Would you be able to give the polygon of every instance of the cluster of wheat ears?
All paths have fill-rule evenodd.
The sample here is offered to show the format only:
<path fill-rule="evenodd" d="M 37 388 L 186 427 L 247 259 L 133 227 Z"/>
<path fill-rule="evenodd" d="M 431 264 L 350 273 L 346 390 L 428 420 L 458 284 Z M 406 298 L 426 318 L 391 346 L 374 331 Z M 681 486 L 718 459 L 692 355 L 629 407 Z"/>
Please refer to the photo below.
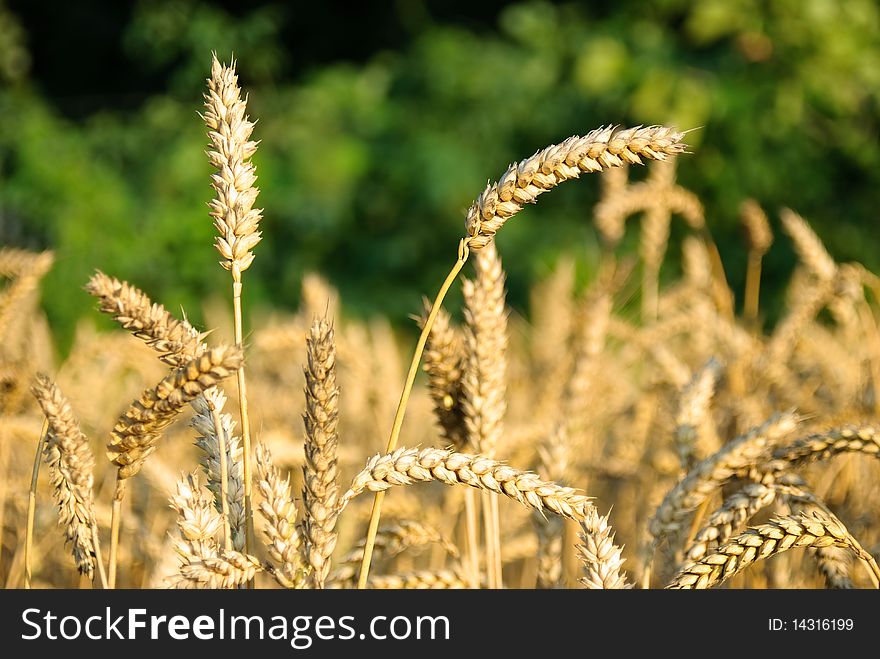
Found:
<path fill-rule="evenodd" d="M 804 219 L 785 208 L 779 218 L 799 257 L 782 316 L 770 334 L 761 329 L 759 294 L 762 258 L 774 242 L 769 220 L 756 202 L 742 204 L 749 268 L 740 318 L 697 197 L 676 183 L 674 158 L 685 150 L 684 133 L 666 127 L 602 128 L 548 147 L 511 166 L 470 207 L 454 264 L 436 297 L 417 318 L 421 333 L 409 366 L 387 321 L 345 319 L 336 292 L 316 274 L 305 277 L 300 311 L 268 317 L 243 342 L 242 285 L 261 237 L 252 129 L 234 69 L 214 58 L 204 106 L 215 195 L 210 204 L 222 266 L 231 273 L 233 305 L 209 304 L 210 337 L 127 283 L 97 271 L 84 287 L 99 307 L 136 338 L 79 327 L 71 354 L 53 376 L 49 335 L 35 292 L 53 257 L 5 247 L 0 253 L 0 275 L 10 280 L 0 301 L 0 572 L 7 588 L 91 585 L 95 587 L 298 588 L 597 588 L 878 587 L 880 471 L 874 457 L 880 456 L 880 336 L 876 317 L 880 280 L 858 263 L 836 263 Z M 493 237 L 525 205 L 566 180 L 602 172 L 602 194 L 593 216 L 603 247 L 598 273 L 583 291 L 576 285 L 574 261 L 565 256 L 534 290 L 528 322 L 505 305 L 505 273 Z M 673 216 L 686 221 L 679 280 L 659 287 Z M 463 283 L 463 323 L 457 324 L 441 304 L 468 260 L 474 271 Z M 641 218 L 639 259 L 615 256 L 630 217 Z M 107 437 L 106 458 L 95 459 L 90 437 Z M 654 160 L 641 180 L 630 180 L 628 166 Z M 227 393 L 237 399 L 238 425 L 226 410 Z M 407 410 L 406 446 L 398 446 Z M 427 386 L 413 387 L 421 366 Z M 196 455 L 198 469 L 180 472 Z M 64 533 L 47 532 L 55 520 Z M 123 410 L 113 422 L 107 409 Z"/>

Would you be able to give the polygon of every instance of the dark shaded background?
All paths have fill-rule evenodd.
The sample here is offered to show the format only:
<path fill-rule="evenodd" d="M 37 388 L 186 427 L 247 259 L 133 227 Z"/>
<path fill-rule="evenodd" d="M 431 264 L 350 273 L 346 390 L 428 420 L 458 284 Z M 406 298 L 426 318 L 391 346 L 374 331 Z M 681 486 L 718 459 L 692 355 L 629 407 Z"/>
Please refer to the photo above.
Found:
<path fill-rule="evenodd" d="M 736 215 L 740 200 L 753 195 L 774 215 L 781 205 L 792 206 L 812 222 L 836 258 L 879 266 L 875 203 L 880 177 L 878 98 L 880 94 L 880 12 L 874 0 L 693 0 L 558 3 L 536 2 L 210 2 L 195 0 L 43 2 L 0 2 L 0 243 L 57 250 L 58 262 L 44 286 L 44 304 L 63 347 L 77 321 L 92 305 L 80 288 L 94 268 L 128 279 L 173 309 L 182 304 L 198 323 L 203 300 L 227 292 L 227 275 L 217 266 L 205 204 L 211 195 L 203 129 L 197 114 L 212 49 L 225 58 L 234 52 L 261 144 L 256 160 L 265 210 L 264 238 L 246 283 L 254 307 L 290 307 L 297 304 L 302 273 L 319 270 L 339 287 L 348 313 L 385 313 L 402 322 L 438 284 L 454 255 L 465 209 L 489 178 L 494 180 L 508 164 L 546 145 L 607 123 L 668 123 L 701 128 L 690 136 L 693 154 L 680 159 L 680 181 L 701 196 L 738 299 L 746 262 Z M 582 281 L 592 276 L 598 248 L 590 217 L 599 182 L 588 178 L 547 195 L 506 227 L 500 238 L 514 307 L 525 308 L 529 284 L 548 271 L 561 249 L 576 253 Z M 794 261 L 786 240 L 779 235 L 766 264 L 765 301 L 771 320 Z M 675 245 L 685 230 L 676 224 L 665 276 L 676 274 Z M 623 249 L 633 249 L 638 233 L 632 228 Z"/>

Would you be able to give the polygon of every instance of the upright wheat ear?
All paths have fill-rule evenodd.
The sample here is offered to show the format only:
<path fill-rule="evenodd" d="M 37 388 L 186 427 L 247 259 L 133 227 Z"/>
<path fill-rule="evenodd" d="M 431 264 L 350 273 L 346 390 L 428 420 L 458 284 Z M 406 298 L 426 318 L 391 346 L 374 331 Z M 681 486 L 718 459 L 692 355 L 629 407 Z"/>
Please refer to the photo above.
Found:
<path fill-rule="evenodd" d="M 540 194 L 567 180 L 579 177 L 582 172 L 596 172 L 630 163 L 641 163 L 642 157 L 660 161 L 685 150 L 684 132 L 661 126 L 620 129 L 613 127 L 600 128 L 582 137 L 574 136 L 560 144 L 549 146 L 531 157 L 510 166 L 497 183 L 488 186 L 468 210 L 465 223 L 466 237 L 459 242 L 458 258 L 440 289 L 422 330 L 402 392 L 386 451 L 390 454 L 396 447 L 405 411 L 427 338 L 448 290 L 467 260 L 470 249 L 478 250 L 488 245 L 503 224 L 522 209 L 524 204 L 534 202 Z M 373 547 L 379 523 L 384 492 L 380 490 L 375 495 L 358 583 L 359 588 L 366 588 Z"/>
<path fill-rule="evenodd" d="M 257 142 L 250 139 L 254 126 L 246 114 L 246 100 L 242 99 L 233 61 L 231 66 L 221 65 L 215 54 L 212 58 L 212 68 L 205 97 L 205 111 L 204 118 L 211 144 L 207 153 L 210 163 L 218 170 L 211 178 L 216 197 L 210 203 L 210 214 L 219 235 L 214 243 L 223 258 L 221 265 L 232 273 L 233 285 L 234 338 L 236 346 L 242 347 L 243 336 L 241 299 L 242 289 L 242 274 L 252 263 L 254 256 L 252 250 L 262 239 L 258 228 L 263 211 L 253 207 L 260 190 L 254 186 L 256 179 L 255 168 L 250 159 L 257 149 Z M 238 382 L 243 448 L 244 482 L 245 538 L 245 552 L 249 551 L 253 543 L 251 447 L 245 370 L 238 368 Z"/>

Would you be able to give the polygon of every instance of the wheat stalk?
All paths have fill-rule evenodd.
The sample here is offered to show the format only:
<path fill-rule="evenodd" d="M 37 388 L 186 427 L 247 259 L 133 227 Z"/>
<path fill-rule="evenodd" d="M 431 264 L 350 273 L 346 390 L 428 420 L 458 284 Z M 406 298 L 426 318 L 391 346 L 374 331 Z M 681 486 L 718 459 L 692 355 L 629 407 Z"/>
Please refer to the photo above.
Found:
<path fill-rule="evenodd" d="M 303 494 L 304 515 L 302 528 L 304 560 L 311 566 L 310 578 L 315 587 L 322 589 L 330 568 L 330 557 L 335 547 L 337 535 L 335 531 L 337 499 L 339 491 L 337 462 L 339 389 L 336 384 L 336 352 L 333 327 L 327 320 L 316 318 L 311 327 L 307 341 L 308 363 L 305 372 L 306 385 L 305 390 L 306 410 L 303 416 L 305 427 L 305 456 Z"/>
<path fill-rule="evenodd" d="M 221 65 L 217 58 L 213 55 L 203 118 L 208 131 L 210 143 L 207 153 L 209 161 L 218 171 L 211 178 L 216 197 L 209 203 L 210 213 L 219 236 L 215 239 L 215 246 L 222 257 L 221 265 L 232 273 L 233 285 L 233 301 L 234 341 L 240 349 L 243 344 L 242 311 L 242 273 L 250 267 L 254 257 L 252 250 L 261 240 L 259 225 L 263 210 L 253 207 L 260 190 L 254 185 L 256 181 L 255 167 L 250 160 L 257 148 L 257 142 L 250 140 L 254 126 L 246 114 L 246 99 L 242 100 L 234 60 L 230 66 Z M 240 367 L 237 372 L 243 446 L 245 522 L 246 526 L 245 545 L 247 551 L 251 546 L 253 522 L 251 492 L 252 484 L 250 426 L 245 371 Z"/>
<path fill-rule="evenodd" d="M 749 199 L 741 203 L 740 212 L 741 220 L 746 232 L 748 244 L 748 265 L 746 279 L 746 289 L 744 305 L 744 314 L 746 318 L 754 322 L 757 318 L 759 306 L 760 284 L 762 260 L 772 244 L 773 236 L 767 217 L 763 210 L 755 200 Z"/>

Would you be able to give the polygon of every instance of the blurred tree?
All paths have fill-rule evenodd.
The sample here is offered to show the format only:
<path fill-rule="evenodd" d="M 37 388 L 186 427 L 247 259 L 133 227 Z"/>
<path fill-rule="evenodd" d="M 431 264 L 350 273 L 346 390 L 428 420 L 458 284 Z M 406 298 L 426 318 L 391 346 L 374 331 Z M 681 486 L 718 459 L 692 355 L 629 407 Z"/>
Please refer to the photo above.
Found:
<path fill-rule="evenodd" d="M 40 35 L 40 24 L 19 23 L 8 9 L 0 12 L 0 241 L 55 247 L 59 262 L 46 284 L 45 304 L 53 323 L 66 334 L 91 301 L 70 291 L 96 267 L 132 280 L 172 307 L 180 303 L 198 321 L 200 300 L 226 286 L 211 247 L 212 231 L 204 204 L 210 197 L 203 130 L 197 115 L 211 50 L 236 55 L 261 144 L 256 161 L 265 209 L 264 234 L 252 271 L 252 290 L 264 304 L 293 305 L 304 270 L 319 269 L 340 287 L 347 309 L 360 313 L 388 313 L 400 320 L 417 308 L 420 294 L 434 290 L 454 253 L 466 207 L 488 179 L 495 179 L 507 164 L 547 144 L 607 123 L 672 123 L 691 129 L 692 155 L 680 159 L 680 180 L 701 196 L 736 290 L 741 290 L 745 270 L 736 212 L 741 199 L 754 195 L 773 216 L 780 205 L 793 206 L 813 223 L 835 256 L 880 267 L 873 194 L 880 186 L 880 9 L 874 0 L 678 0 L 569 3 L 527 2 L 497 9 L 456 4 L 454 12 L 434 2 L 398 3 L 393 17 L 382 2 L 362 24 L 339 17 L 320 23 L 303 7 L 262 1 L 249 11 L 196 0 L 141 2 L 123 16 L 127 25 L 112 48 L 126 57 L 113 65 L 137 82 L 116 101 L 47 96 L 39 72 L 45 49 L 28 76 L 27 34 Z M 564 249 L 578 251 L 582 273 L 589 273 L 597 250 L 589 216 L 599 188 L 595 182 L 563 187 L 510 223 L 500 237 L 514 305 L 524 305 L 527 285 Z M 766 300 L 772 301 L 791 266 L 791 250 L 780 239 L 766 261 Z M 77 43 L 90 35 L 71 33 L 51 51 L 75 82 L 77 74 Z M 311 45 L 320 59 L 300 61 Z M 389 25 L 373 35 L 368 27 L 383 21 Z M 361 32 L 365 43 L 350 44 Z"/>

